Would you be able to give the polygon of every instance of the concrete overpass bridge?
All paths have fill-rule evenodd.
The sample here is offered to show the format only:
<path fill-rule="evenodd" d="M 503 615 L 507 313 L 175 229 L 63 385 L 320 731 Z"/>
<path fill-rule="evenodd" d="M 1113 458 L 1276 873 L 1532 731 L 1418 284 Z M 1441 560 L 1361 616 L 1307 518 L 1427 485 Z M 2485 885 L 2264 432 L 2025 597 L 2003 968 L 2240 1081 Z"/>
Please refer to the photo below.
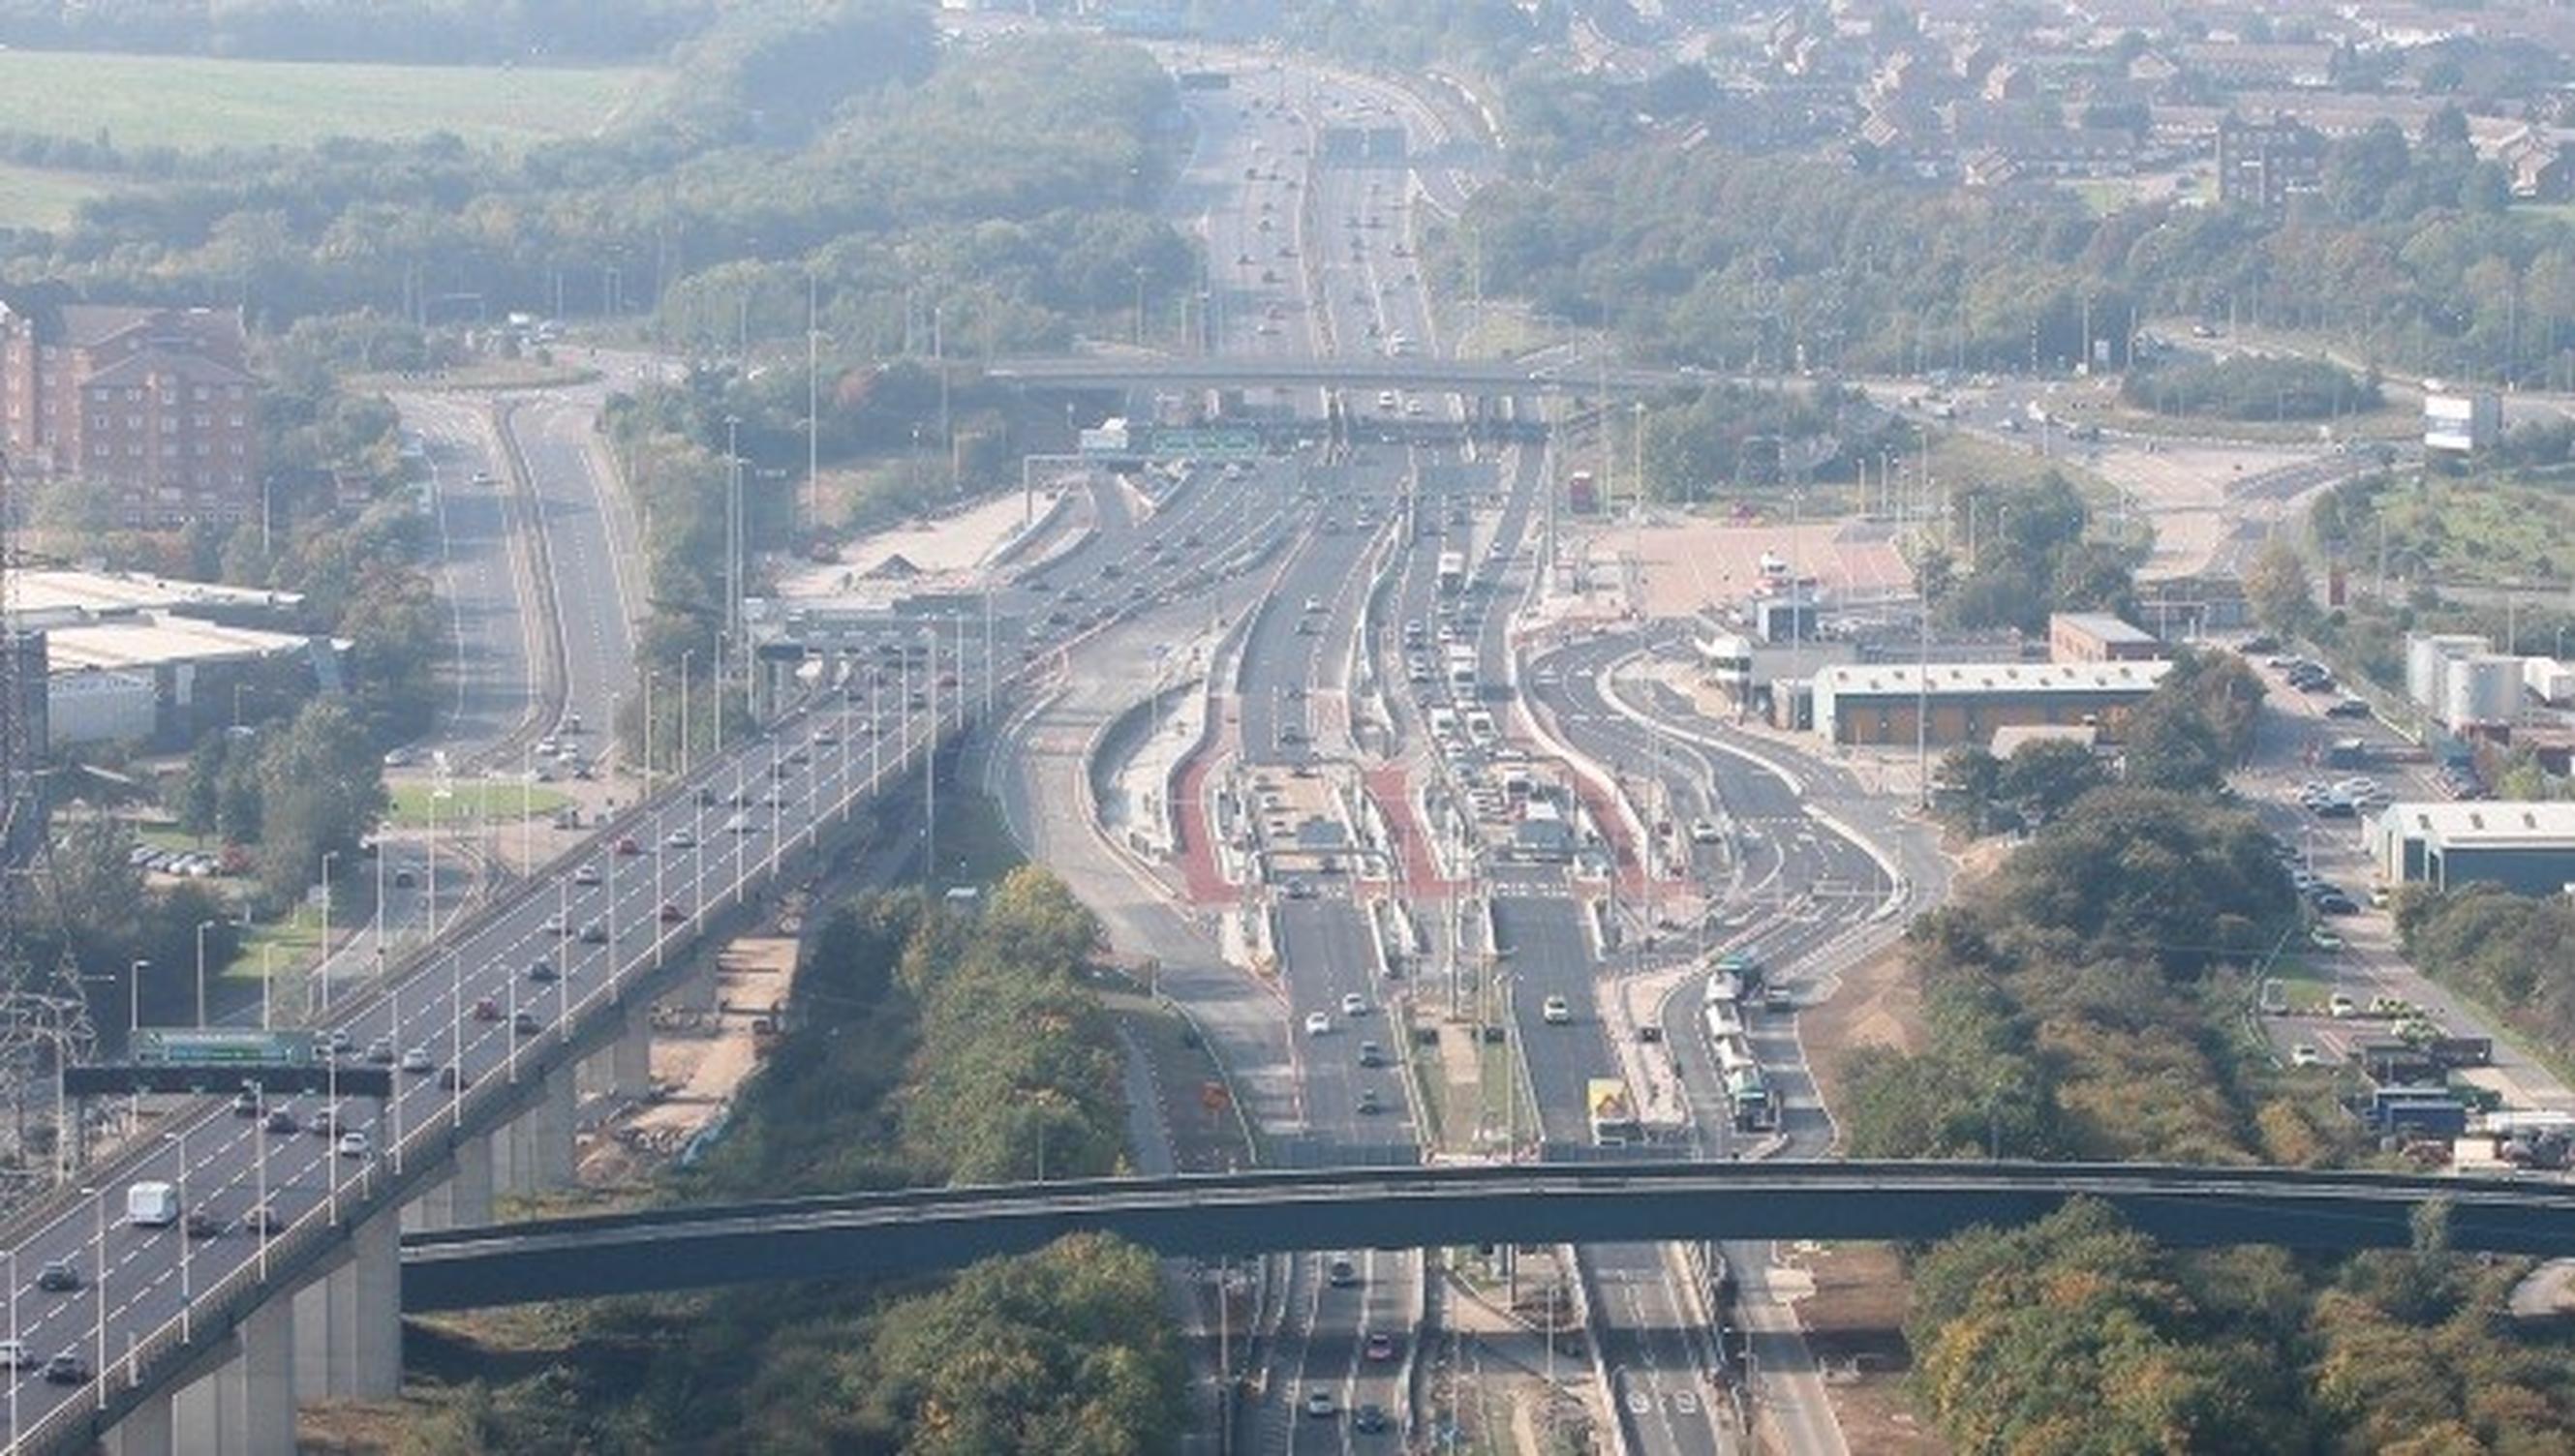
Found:
<path fill-rule="evenodd" d="M 2141 1231 L 2178 1246 L 2257 1242 L 2337 1251 L 2408 1245 L 2414 1211 L 2434 1199 L 2447 1203 L 2455 1249 L 2553 1255 L 2575 1253 L 2575 1187 L 2514 1181 L 2308 1170 L 2141 1165 L 1839 1162 L 1587 1163 L 1278 1172 L 922 1190 L 666 1209 L 421 1232 L 404 1238 L 401 1279 L 403 1307 L 414 1312 L 756 1282 L 840 1278 L 956 1267 L 989 1256 L 1029 1252 L 1071 1232 L 1105 1231 L 1170 1256 L 1508 1242 L 1617 1242 L 1762 1238 L 1931 1239 L 1978 1224 L 2017 1224 L 2042 1217 L 2078 1195 L 2101 1199 Z"/>
<path fill-rule="evenodd" d="M 996 383 L 1060 389 L 1241 388 L 1398 390 L 1483 396 L 1540 394 L 1588 396 L 1648 394 L 1705 381 L 1695 372 L 1616 366 L 1605 369 L 1578 361 L 1538 364 L 1411 357 L 1138 357 L 1062 356 L 996 360 L 985 368 L 985 378 Z"/>

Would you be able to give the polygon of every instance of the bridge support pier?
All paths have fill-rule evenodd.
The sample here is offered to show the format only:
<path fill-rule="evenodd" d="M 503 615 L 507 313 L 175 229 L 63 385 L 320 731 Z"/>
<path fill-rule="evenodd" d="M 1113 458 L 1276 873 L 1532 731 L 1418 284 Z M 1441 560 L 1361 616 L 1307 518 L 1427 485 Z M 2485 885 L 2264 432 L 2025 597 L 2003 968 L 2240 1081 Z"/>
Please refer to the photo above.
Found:
<path fill-rule="evenodd" d="M 387 1398 L 399 1393 L 401 1374 L 399 1217 L 387 1211 L 353 1227 L 343 1259 L 295 1293 L 294 1390 L 304 1397 Z"/>
<path fill-rule="evenodd" d="M 139 1410 L 118 1428 L 121 1439 L 127 1426 L 135 1426 L 127 1451 L 171 1451 L 175 1430 L 187 1432 L 185 1451 L 213 1456 L 293 1456 L 296 1430 L 294 1299 L 283 1294 L 253 1309 L 200 1368 L 206 1372 Z"/>
<path fill-rule="evenodd" d="M 534 1101 L 524 1112 L 494 1132 L 488 1145 L 494 1187 L 502 1193 L 523 1194 L 567 1187 L 573 1181 L 577 1067 L 566 1063 L 545 1074 Z"/>
<path fill-rule="evenodd" d="M 175 1456 L 174 1431 L 174 1394 L 166 1388 L 148 1396 L 104 1435 L 100 1445 L 105 1456 Z"/>
<path fill-rule="evenodd" d="M 457 1143 L 453 1149 L 454 1169 L 449 1177 L 410 1202 L 401 1211 L 401 1228 L 406 1232 L 491 1223 L 494 1186 L 494 1151 L 489 1136 L 474 1136 Z"/>
<path fill-rule="evenodd" d="M 619 1096 L 641 1100 L 649 1091 L 651 1078 L 652 1021 L 650 1007 L 643 1005 L 628 1005 L 625 1014 L 625 1022 L 613 1047 L 612 1062 L 613 1085 Z"/>

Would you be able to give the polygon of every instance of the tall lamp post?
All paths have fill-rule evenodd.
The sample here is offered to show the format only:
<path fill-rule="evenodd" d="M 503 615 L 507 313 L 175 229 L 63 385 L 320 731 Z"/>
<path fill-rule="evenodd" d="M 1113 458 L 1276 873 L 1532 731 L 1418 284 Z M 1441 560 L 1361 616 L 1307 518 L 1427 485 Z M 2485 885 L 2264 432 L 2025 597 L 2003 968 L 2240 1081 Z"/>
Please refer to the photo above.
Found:
<path fill-rule="evenodd" d="M 134 1042 L 139 1034 L 140 983 L 142 974 L 151 966 L 151 960 L 138 957 L 131 961 L 129 969 L 129 1037 L 125 1054 L 130 1060 L 134 1054 Z"/>
<path fill-rule="evenodd" d="M 219 922 L 212 919 L 204 919 L 199 922 L 195 930 L 196 980 L 196 1026 L 200 1029 L 206 1028 L 208 1007 L 205 932 Z"/>
<path fill-rule="evenodd" d="M 327 983 L 332 955 L 331 921 L 333 880 L 332 873 L 334 862 L 341 852 L 335 849 L 325 851 L 320 857 L 321 910 L 321 945 L 315 973 Z"/>

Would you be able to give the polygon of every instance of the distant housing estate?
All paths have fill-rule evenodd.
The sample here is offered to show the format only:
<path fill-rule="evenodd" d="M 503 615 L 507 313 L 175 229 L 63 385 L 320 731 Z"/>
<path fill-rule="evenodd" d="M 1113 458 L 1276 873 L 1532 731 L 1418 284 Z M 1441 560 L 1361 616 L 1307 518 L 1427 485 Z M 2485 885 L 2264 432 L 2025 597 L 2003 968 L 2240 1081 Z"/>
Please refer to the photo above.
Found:
<path fill-rule="evenodd" d="M 30 480 L 83 479 L 116 496 L 115 519 L 128 528 L 172 529 L 200 521 L 239 522 L 257 509 L 260 470 L 253 417 L 257 380 L 247 369 L 245 333 L 238 313 L 198 308 L 127 307 L 63 302 L 32 293 L 0 299 L 0 441 L 13 477 Z"/>

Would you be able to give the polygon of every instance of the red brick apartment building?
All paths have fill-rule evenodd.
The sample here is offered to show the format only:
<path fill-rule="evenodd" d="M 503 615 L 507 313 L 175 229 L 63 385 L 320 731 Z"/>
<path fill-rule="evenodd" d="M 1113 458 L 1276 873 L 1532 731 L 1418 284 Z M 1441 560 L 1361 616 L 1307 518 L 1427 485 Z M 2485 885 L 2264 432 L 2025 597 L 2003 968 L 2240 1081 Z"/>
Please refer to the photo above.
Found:
<path fill-rule="evenodd" d="M 246 367 L 246 336 L 238 313 L 206 309 L 131 307 L 60 302 L 32 296 L 0 299 L 0 441 L 13 476 L 25 480 L 80 479 L 116 496 L 118 521 L 129 528 L 172 529 L 198 521 L 239 522 L 256 512 L 261 482 L 253 415 L 258 382 Z"/>

